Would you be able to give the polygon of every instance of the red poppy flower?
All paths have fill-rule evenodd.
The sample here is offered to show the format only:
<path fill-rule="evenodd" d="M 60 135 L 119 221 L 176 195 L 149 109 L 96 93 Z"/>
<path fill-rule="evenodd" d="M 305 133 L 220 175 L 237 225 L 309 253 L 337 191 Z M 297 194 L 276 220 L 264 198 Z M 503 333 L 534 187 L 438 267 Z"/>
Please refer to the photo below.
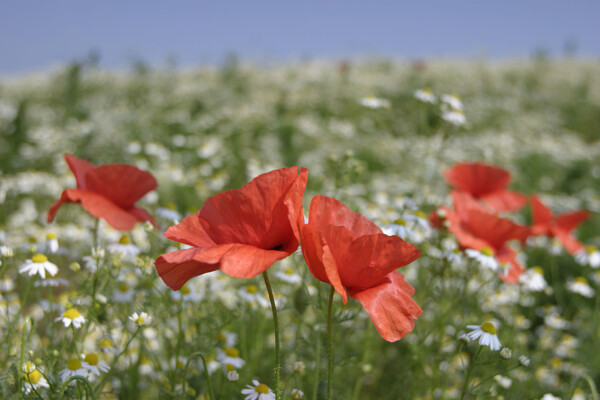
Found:
<path fill-rule="evenodd" d="M 513 211 L 521 208 L 527 203 L 527 198 L 523 195 L 516 192 L 505 190 L 510 181 L 510 174 L 503 169 L 477 162 L 478 163 L 459 163 L 444 172 L 444 177 L 447 183 L 456 189 L 470 194 L 475 198 L 481 201 L 492 211 L 496 212 Z"/>
<path fill-rule="evenodd" d="M 381 336 L 388 341 L 397 341 L 414 329 L 414 318 L 422 314 L 422 310 L 411 298 L 415 290 L 405 281 L 403 276 L 397 269 L 412 262 L 422 255 L 417 248 L 398 237 L 383 234 L 380 228 L 363 216 L 352 211 L 335 199 L 318 195 L 311 201 L 308 225 L 301 221 L 300 233 L 303 255 L 312 274 L 320 281 L 332 284 L 334 288 L 342 297 L 345 305 L 348 295 L 361 302 Z"/>
<path fill-rule="evenodd" d="M 142 222 L 149 221 L 157 226 L 152 217 L 144 210 L 135 206 L 136 202 L 147 193 L 157 187 L 157 183 L 154 177 L 149 173 L 130 165 L 120 164 L 101 165 L 96 167 L 87 161 L 66 153 L 64 157 L 75 178 L 77 185 L 77 189 L 67 189 L 62 192 L 61 198 L 51 206 L 47 218 L 48 222 L 52 222 L 59 208 L 65 203 L 79 203 L 94 217 L 104 219 L 113 228 L 119 230 L 132 230 L 136 222 Z"/>
<path fill-rule="evenodd" d="M 299 175 L 297 166 L 273 171 L 259 176 L 241 188 L 224 192 L 209 198 L 199 212 L 183 219 L 178 225 L 172 226 L 163 235 L 172 240 L 194 247 L 161 255 L 156 261 L 155 265 L 158 273 L 168 287 L 177 290 L 193 277 L 219 269 L 232 277 L 251 278 L 265 271 L 276 261 L 284 258 L 297 250 L 299 242 L 298 219 L 303 219 L 302 208 L 302 199 L 309 172 L 303 167 Z"/>
<path fill-rule="evenodd" d="M 568 252 L 572 254 L 585 247 L 582 243 L 577 240 L 572 234 L 573 230 L 591 215 L 588 211 L 583 210 L 562 214 L 555 217 L 550 210 L 541 202 L 537 196 L 532 195 L 531 199 L 532 215 L 533 223 L 531 228 L 534 235 L 543 235 L 557 238 Z"/>
<path fill-rule="evenodd" d="M 512 265 L 506 276 L 503 272 L 499 272 L 499 277 L 508 283 L 516 283 L 520 275 L 524 270 L 517 260 L 514 252 L 505 242 L 515 239 L 524 242 L 530 234 L 529 228 L 486 212 L 483 206 L 467 193 L 456 191 L 452 191 L 452 195 L 455 211 L 444 208 L 446 222 L 445 227 L 454 234 L 462 248 L 468 248 L 480 251 L 485 250 L 490 252 L 500 263 Z"/>

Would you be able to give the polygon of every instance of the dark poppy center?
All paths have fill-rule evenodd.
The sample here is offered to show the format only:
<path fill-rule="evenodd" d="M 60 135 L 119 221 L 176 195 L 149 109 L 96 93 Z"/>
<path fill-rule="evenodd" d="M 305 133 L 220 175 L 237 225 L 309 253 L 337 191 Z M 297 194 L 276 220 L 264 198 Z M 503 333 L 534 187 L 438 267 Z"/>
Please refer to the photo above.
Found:
<path fill-rule="evenodd" d="M 279 250 L 283 248 L 283 244 L 279 244 L 269 249 L 270 250 L 275 250 L 275 251 Z"/>

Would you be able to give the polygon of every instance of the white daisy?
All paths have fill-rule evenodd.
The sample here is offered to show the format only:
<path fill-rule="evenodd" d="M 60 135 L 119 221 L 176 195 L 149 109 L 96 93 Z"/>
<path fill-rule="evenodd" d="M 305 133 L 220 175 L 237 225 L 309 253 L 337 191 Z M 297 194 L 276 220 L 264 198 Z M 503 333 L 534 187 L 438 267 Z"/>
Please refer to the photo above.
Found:
<path fill-rule="evenodd" d="M 176 205 L 172 203 L 168 203 L 163 207 L 156 209 L 156 215 L 166 220 L 176 224 L 180 221 L 182 217 L 180 213 L 176 209 Z"/>
<path fill-rule="evenodd" d="M 28 272 L 29 277 L 38 273 L 42 279 L 45 279 L 47 273 L 51 276 L 55 276 L 58 271 L 58 267 L 54 264 L 48 261 L 48 258 L 44 255 L 38 253 L 31 258 L 31 260 L 28 259 L 19 269 L 19 273 Z"/>
<path fill-rule="evenodd" d="M 234 382 L 239 380 L 239 374 L 237 371 L 233 370 L 227 372 L 227 377 L 228 381 L 230 381 Z"/>
<path fill-rule="evenodd" d="M 301 282 L 302 280 L 301 276 L 297 274 L 293 268 L 289 267 L 290 268 L 286 268 L 284 271 L 278 270 L 274 275 L 283 281 L 292 284 L 296 284 Z"/>
<path fill-rule="evenodd" d="M 569 291 L 579 294 L 585 297 L 589 298 L 594 297 L 595 291 L 589 284 L 585 277 L 577 277 L 567 283 L 567 287 Z"/>
<path fill-rule="evenodd" d="M 151 316 L 145 312 L 139 312 L 141 313 L 134 312 L 130 317 L 129 315 L 129 319 L 134 322 L 135 325 L 140 326 L 145 326 L 150 324 L 152 320 Z"/>
<path fill-rule="evenodd" d="M 45 244 L 45 248 L 47 252 L 51 253 L 55 253 L 59 250 L 59 245 L 56 234 L 52 233 L 48 233 L 46 236 Z"/>
<path fill-rule="evenodd" d="M 61 380 L 65 381 L 69 379 L 70 377 L 75 376 L 81 376 L 86 377 L 88 376 L 87 371 L 83 366 L 82 361 L 77 358 L 72 358 L 67 364 L 67 368 L 63 369 L 59 373 Z"/>
<path fill-rule="evenodd" d="M 577 262 L 583 265 L 588 265 L 594 268 L 600 267 L 600 250 L 594 246 L 586 246 L 580 250 L 575 253 L 575 258 Z"/>
<path fill-rule="evenodd" d="M 84 360 L 81 366 L 88 371 L 90 376 L 93 375 L 100 376 L 100 372 L 107 372 L 111 369 L 106 362 L 100 359 L 96 353 L 88 353 L 84 355 Z"/>
<path fill-rule="evenodd" d="M 465 250 L 465 254 L 469 257 L 474 259 L 479 262 L 483 266 L 491 269 L 494 271 L 498 271 L 500 267 L 499 263 L 494 256 L 493 250 L 489 247 L 485 247 L 480 250 L 468 249 Z"/>
<path fill-rule="evenodd" d="M 34 390 L 37 391 L 41 388 L 49 388 L 49 385 L 46 379 L 33 363 L 28 362 L 23 366 L 23 370 L 25 373 L 25 382 L 23 386 L 23 391 L 27 394 Z"/>
<path fill-rule="evenodd" d="M 541 400 L 561 400 L 561 398 L 555 396 L 550 393 L 548 393 L 542 396 Z"/>
<path fill-rule="evenodd" d="M 241 394 L 246 395 L 245 400 L 276 400 L 275 395 L 271 389 L 266 385 L 256 380 L 252 380 L 252 385 L 247 385 L 246 389 L 242 389 Z"/>
<path fill-rule="evenodd" d="M 463 112 L 459 110 L 452 110 L 450 111 L 444 111 L 441 116 L 444 120 L 456 126 L 461 126 L 465 124 L 466 122 L 466 118 Z"/>
<path fill-rule="evenodd" d="M 300 361 L 296 361 L 295 363 L 294 361 L 293 368 L 294 372 L 301 374 L 303 374 L 305 370 L 305 366 L 304 362 Z"/>
<path fill-rule="evenodd" d="M 117 302 L 122 302 L 124 303 L 131 302 L 134 296 L 135 292 L 133 288 L 125 282 L 121 282 L 117 289 L 113 290 L 113 300 Z"/>
<path fill-rule="evenodd" d="M 118 351 L 114 346 L 110 339 L 106 338 L 103 338 L 98 344 L 98 346 L 103 353 L 111 353 L 116 354 L 119 352 Z"/>
<path fill-rule="evenodd" d="M 403 239 L 407 239 L 410 235 L 411 237 L 413 233 L 407 226 L 407 221 L 402 218 L 398 218 L 392 222 L 382 226 L 382 232 L 387 235 L 394 235 L 398 236 Z"/>
<path fill-rule="evenodd" d="M 120 255 L 125 258 L 132 258 L 136 256 L 140 253 L 139 247 L 131 243 L 130 237 L 127 235 L 123 235 L 117 243 L 112 243 L 107 245 L 107 250 L 112 254 L 116 254 Z"/>
<path fill-rule="evenodd" d="M 463 104 L 458 94 L 443 94 L 441 97 L 441 101 L 452 109 L 455 110 L 463 110 Z"/>
<path fill-rule="evenodd" d="M 15 256 L 14 255 L 13 249 L 8 246 L 3 245 L 1 246 L 0 247 L 0 256 L 8 258 Z"/>
<path fill-rule="evenodd" d="M 389 108 L 390 104 L 389 100 L 375 97 L 374 95 L 369 95 L 360 99 L 360 103 L 362 106 L 374 109 L 383 108 Z"/>
<path fill-rule="evenodd" d="M 485 322 L 480 325 L 467 325 L 467 328 L 473 330 L 466 335 L 468 339 L 472 341 L 478 339 L 479 339 L 479 344 L 483 346 L 489 346 L 491 350 L 495 351 L 500 350 L 501 346 L 498 338 L 496 334 L 497 331 L 495 326 L 490 322 Z"/>
<path fill-rule="evenodd" d="M 414 97 L 419 100 L 423 102 L 434 104 L 437 103 L 437 97 L 433 94 L 432 90 L 428 88 L 423 88 L 425 89 L 419 89 L 414 92 Z"/>
<path fill-rule="evenodd" d="M 293 389 L 291 393 L 291 398 L 295 400 L 303 399 L 304 395 L 303 391 L 299 389 Z"/>
<path fill-rule="evenodd" d="M 226 331 L 222 331 L 217 334 L 216 338 L 218 343 L 224 343 L 224 347 L 234 347 L 237 343 L 237 334 L 232 332 Z"/>
<path fill-rule="evenodd" d="M 216 359 L 223 365 L 227 368 L 227 365 L 230 365 L 237 369 L 244 367 L 245 361 L 239 357 L 239 352 L 236 348 L 230 347 L 229 348 L 217 349 L 217 355 Z"/>
<path fill-rule="evenodd" d="M 0 278 L 0 293 L 5 292 L 9 292 L 13 290 L 15 286 L 14 281 L 9 277 L 7 276 L 3 276 L 5 277 Z"/>
<path fill-rule="evenodd" d="M 186 301 L 199 302 L 203 300 L 206 293 L 199 288 L 198 280 L 194 280 L 183 285 L 179 290 L 175 291 L 170 291 L 171 297 L 175 300 L 181 300 Z"/>
<path fill-rule="evenodd" d="M 252 305 L 269 305 L 265 303 L 265 299 L 263 295 L 259 290 L 258 285 L 250 284 L 238 289 L 238 295 L 247 302 Z"/>
<path fill-rule="evenodd" d="M 60 278 L 50 278 L 40 281 L 38 281 L 34 282 L 34 287 L 52 287 L 67 286 L 69 282 L 67 280 Z"/>
<path fill-rule="evenodd" d="M 536 266 L 527 270 L 519 276 L 519 281 L 522 285 L 524 291 L 529 292 L 535 292 L 542 291 L 547 288 L 547 283 L 543 275 L 543 270 L 540 266 Z"/>
<path fill-rule="evenodd" d="M 85 264 L 85 267 L 92 273 L 96 271 L 101 262 L 104 258 L 105 252 L 103 248 L 92 248 L 92 254 L 89 256 L 85 256 L 82 258 Z"/>
<path fill-rule="evenodd" d="M 55 321 L 59 321 L 63 322 L 64 326 L 68 327 L 72 325 L 76 329 L 80 328 L 82 324 L 86 322 L 86 320 L 77 310 L 73 308 L 69 308 L 64 312 L 62 316 L 55 319 Z"/>
<path fill-rule="evenodd" d="M 524 366 L 527 367 L 528 367 L 530 363 L 530 359 L 527 357 L 523 355 L 522 354 L 519 358 L 519 363 Z"/>

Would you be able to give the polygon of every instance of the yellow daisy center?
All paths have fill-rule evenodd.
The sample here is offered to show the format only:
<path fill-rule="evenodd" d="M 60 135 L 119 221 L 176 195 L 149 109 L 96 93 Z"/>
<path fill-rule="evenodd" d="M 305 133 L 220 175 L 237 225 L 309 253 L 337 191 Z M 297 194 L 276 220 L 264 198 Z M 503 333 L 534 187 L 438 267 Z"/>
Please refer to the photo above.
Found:
<path fill-rule="evenodd" d="M 79 359 L 73 358 L 75 359 L 71 359 L 67 364 L 67 368 L 70 370 L 77 370 L 81 368 L 82 366 L 81 362 Z"/>
<path fill-rule="evenodd" d="M 48 259 L 45 255 L 41 254 L 37 254 L 32 257 L 32 261 L 35 263 L 44 263 L 48 261 Z"/>
<path fill-rule="evenodd" d="M 535 266 L 532 268 L 534 272 L 538 274 L 543 276 L 543 269 L 539 266 Z"/>
<path fill-rule="evenodd" d="M 52 233 L 48 233 L 46 236 L 47 241 L 48 240 L 52 240 L 57 239 L 57 238 L 56 234 Z"/>
<path fill-rule="evenodd" d="M 401 218 L 398 218 L 394 220 L 394 224 L 395 224 L 399 225 L 404 226 L 406 225 L 406 221 L 405 220 Z"/>
<path fill-rule="evenodd" d="M 80 315 L 80 313 L 76 310 L 74 308 L 70 308 L 63 313 L 63 317 L 73 320 L 79 317 Z"/>
<path fill-rule="evenodd" d="M 418 217 L 423 219 L 427 219 L 427 215 L 422 211 L 417 211 L 416 210 L 415 215 Z"/>
<path fill-rule="evenodd" d="M 85 356 L 84 361 L 90 365 L 96 365 L 98 364 L 99 358 L 97 354 L 93 353 L 87 353 Z"/>
<path fill-rule="evenodd" d="M 119 244 L 124 245 L 130 244 L 131 243 L 130 239 L 128 235 L 123 235 L 119 240 Z"/>
<path fill-rule="evenodd" d="M 37 243 L 37 239 L 34 237 L 29 237 L 28 240 L 29 243 Z"/>
<path fill-rule="evenodd" d="M 239 351 L 235 348 L 226 348 L 225 347 L 224 352 L 228 357 L 237 358 L 239 357 Z"/>
<path fill-rule="evenodd" d="M 165 208 L 172 210 L 176 210 L 177 209 L 176 205 L 172 202 L 170 202 L 165 205 Z"/>
<path fill-rule="evenodd" d="M 433 91 L 429 88 L 425 88 L 421 90 L 423 91 L 422 92 L 426 93 L 427 94 L 431 94 L 432 92 Z"/>
<path fill-rule="evenodd" d="M 39 382 L 42 377 L 42 374 L 36 369 L 31 372 L 28 375 L 29 382 L 32 384 L 35 384 Z"/>
<path fill-rule="evenodd" d="M 225 365 L 225 367 L 228 372 L 235 371 L 235 367 L 231 364 L 230 365 L 229 363 Z"/>
<path fill-rule="evenodd" d="M 588 283 L 587 279 L 584 277 L 577 277 L 573 280 L 577 283 L 583 284 L 587 285 Z"/>
<path fill-rule="evenodd" d="M 248 285 L 246 288 L 246 292 L 252 294 L 253 294 L 257 293 L 258 289 L 259 288 L 255 285 Z"/>
<path fill-rule="evenodd" d="M 217 334 L 216 339 L 218 341 L 225 341 L 227 338 L 225 334 L 221 332 Z"/>
<path fill-rule="evenodd" d="M 290 267 L 291 268 L 287 268 L 285 271 L 285 274 L 289 275 L 293 275 L 294 273 L 294 269 Z"/>
<path fill-rule="evenodd" d="M 182 294 L 189 294 L 191 291 L 191 289 L 186 285 L 184 285 L 180 290 Z"/>
<path fill-rule="evenodd" d="M 494 255 L 493 250 L 489 247 L 485 247 L 480 250 L 480 253 L 490 257 Z"/>
<path fill-rule="evenodd" d="M 598 250 L 595 246 L 591 245 L 587 245 L 589 246 L 586 246 L 586 251 L 591 254 L 592 253 L 593 253 Z"/>
<path fill-rule="evenodd" d="M 255 387 L 255 391 L 258 393 L 267 394 L 269 393 L 269 389 L 267 385 L 261 383 Z"/>
<path fill-rule="evenodd" d="M 112 347 L 112 344 L 110 340 L 108 339 L 104 339 L 99 342 L 99 346 L 103 348 L 108 348 Z"/>
<path fill-rule="evenodd" d="M 142 316 L 138 316 L 135 320 L 134 322 L 139 325 L 143 325 L 145 321 L 145 320 Z"/>
<path fill-rule="evenodd" d="M 497 332 L 495 327 L 492 323 L 488 322 L 484 322 L 480 327 L 483 332 L 489 333 L 493 335 Z"/>
<path fill-rule="evenodd" d="M 127 292 L 129 290 L 129 286 L 125 283 L 121 283 L 119 286 L 119 290 L 122 292 Z"/>

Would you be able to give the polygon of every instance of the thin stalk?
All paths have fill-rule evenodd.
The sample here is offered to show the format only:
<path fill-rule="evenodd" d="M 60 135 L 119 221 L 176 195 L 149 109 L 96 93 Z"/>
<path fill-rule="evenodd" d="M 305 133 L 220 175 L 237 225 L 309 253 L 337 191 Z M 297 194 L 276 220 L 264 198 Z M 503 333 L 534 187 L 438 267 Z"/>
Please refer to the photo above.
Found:
<path fill-rule="evenodd" d="M 327 400 L 331 400 L 331 384 L 333 372 L 333 351 L 332 328 L 332 319 L 333 299 L 335 291 L 332 285 L 329 296 L 328 311 L 328 366 L 327 389 Z"/>
<path fill-rule="evenodd" d="M 140 326 L 138 326 L 134 334 L 130 338 L 125 345 L 123 349 L 113 360 L 111 364 L 107 373 L 105 373 L 101 381 L 97 384 L 93 393 L 101 389 L 104 385 L 109 376 L 112 374 L 117 363 L 119 358 L 127 351 L 131 343 L 141 330 L 143 328 Z"/>
<path fill-rule="evenodd" d="M 565 302 L 562 291 L 559 287 L 560 283 L 560 279 L 559 279 L 557 267 L 554 255 L 550 255 L 550 261 L 551 271 L 553 283 L 553 289 L 557 303 L 558 303 L 564 311 L 565 306 Z"/>
<path fill-rule="evenodd" d="M 279 327 L 276 306 L 272 289 L 267 272 L 268 271 L 264 271 L 263 276 L 268 292 L 272 310 L 274 324 L 275 334 L 275 398 L 279 400 L 279 392 L 280 370 L 280 350 L 279 331 Z"/>
<path fill-rule="evenodd" d="M 473 371 L 476 364 L 476 362 L 482 350 L 483 346 L 479 346 L 479 348 L 470 366 L 466 376 L 465 379 L 462 390 L 460 400 L 463 400 L 466 394 L 470 377 Z"/>
<path fill-rule="evenodd" d="M 86 394 L 86 399 L 87 399 L 89 395 L 89 398 L 94 398 L 94 393 L 91 386 L 89 380 L 84 377 L 80 375 L 75 375 L 66 380 L 63 384 L 60 391 L 58 399 L 61 400 L 64 398 L 64 395 L 69 383 L 72 381 L 77 380 L 81 381 L 85 384 Z"/>
<path fill-rule="evenodd" d="M 204 370 L 206 377 L 208 396 L 208 400 L 212 400 L 213 396 L 212 393 L 212 389 L 210 381 L 210 378 L 205 358 L 200 352 L 196 352 L 191 355 L 188 359 L 185 365 L 183 377 L 181 397 L 181 400 L 185 398 L 187 380 L 186 378 L 189 365 L 194 358 L 199 357 L 202 359 Z"/>
<path fill-rule="evenodd" d="M 316 331 L 316 352 L 315 361 L 316 359 L 315 366 L 315 375 L 313 393 L 313 400 L 317 400 L 318 389 L 320 378 L 321 351 L 321 337 L 320 332 Z"/>

